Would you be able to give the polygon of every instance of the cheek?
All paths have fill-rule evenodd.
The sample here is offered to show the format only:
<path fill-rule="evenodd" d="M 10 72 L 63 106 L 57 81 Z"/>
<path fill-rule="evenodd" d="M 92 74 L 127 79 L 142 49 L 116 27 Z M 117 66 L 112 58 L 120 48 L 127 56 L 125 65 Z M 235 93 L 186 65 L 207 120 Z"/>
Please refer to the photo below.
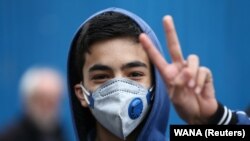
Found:
<path fill-rule="evenodd" d="M 145 80 L 146 87 L 148 87 L 148 88 L 156 84 L 153 83 L 155 83 L 154 80 L 155 75 L 154 77 L 154 71 L 152 67 L 154 67 L 150 64 L 146 64 L 150 67 L 149 68 L 146 75 Z"/>
<path fill-rule="evenodd" d="M 98 87 L 95 83 L 94 85 L 92 81 L 90 81 L 89 74 L 86 70 L 84 73 L 83 71 L 83 86 L 89 91 L 93 91 L 99 87 L 99 85 Z"/>
<path fill-rule="evenodd" d="M 87 70 L 85 66 L 83 66 L 82 73 L 83 81 L 82 79 L 83 86 L 87 87 L 89 84 L 89 78 Z"/>
<path fill-rule="evenodd" d="M 153 75 L 150 69 L 146 71 L 144 71 L 144 77 L 143 75 L 142 79 L 138 80 L 137 82 L 144 86 L 145 88 L 149 88 L 153 85 L 153 81 L 152 77 L 153 79 L 152 75 Z"/>
<path fill-rule="evenodd" d="M 145 79 L 145 83 L 147 88 L 151 87 L 153 84 L 153 75 L 154 75 L 151 71 L 150 69 L 148 73 L 148 74 Z"/>
<path fill-rule="evenodd" d="M 153 67 L 155 67 L 151 64 L 150 60 L 147 55 L 145 51 L 144 50 L 140 51 L 141 54 L 142 52 L 141 57 L 144 63 L 146 63 L 147 66 L 149 66 L 146 74 L 145 81 L 144 81 L 146 85 L 146 87 L 152 87 L 150 86 L 154 85 L 154 72 Z"/>
<path fill-rule="evenodd" d="M 155 85 L 155 72 L 154 67 L 151 63 L 150 68 L 150 85 L 152 85 L 150 86 Z"/>

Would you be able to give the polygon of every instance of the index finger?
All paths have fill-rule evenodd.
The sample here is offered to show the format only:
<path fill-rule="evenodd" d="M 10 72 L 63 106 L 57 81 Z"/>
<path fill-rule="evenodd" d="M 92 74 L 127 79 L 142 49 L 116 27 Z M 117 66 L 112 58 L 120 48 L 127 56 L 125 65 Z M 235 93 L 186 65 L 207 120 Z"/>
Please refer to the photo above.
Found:
<path fill-rule="evenodd" d="M 164 79 L 167 84 L 169 80 L 170 82 L 171 80 L 174 76 L 175 76 L 177 72 L 177 68 L 170 64 L 168 64 L 164 57 L 161 54 L 156 48 L 153 43 L 150 39 L 146 34 L 142 33 L 139 37 L 139 39 L 142 45 L 149 57 L 152 62 L 158 69 Z"/>
<path fill-rule="evenodd" d="M 168 48 L 170 55 L 174 63 L 182 64 L 184 60 L 183 61 L 183 57 L 180 45 L 177 34 L 175 29 L 173 20 L 171 16 L 168 15 L 164 17 L 163 20 L 164 29 L 165 31 Z"/>

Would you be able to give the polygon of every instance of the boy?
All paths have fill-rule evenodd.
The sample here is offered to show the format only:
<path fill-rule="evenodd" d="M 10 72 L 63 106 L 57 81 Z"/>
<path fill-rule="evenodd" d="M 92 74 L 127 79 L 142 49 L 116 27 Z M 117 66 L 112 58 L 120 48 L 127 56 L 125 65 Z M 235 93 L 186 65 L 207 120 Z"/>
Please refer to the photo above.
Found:
<path fill-rule="evenodd" d="M 101 141 L 138 140 L 160 141 L 166 139 L 165 133 L 167 125 L 170 99 L 172 101 L 180 117 L 190 124 L 235 124 L 239 122 L 236 113 L 219 104 L 215 98 L 214 93 L 214 89 L 211 72 L 208 68 L 199 66 L 199 58 L 195 55 L 191 55 L 184 61 L 171 16 L 164 17 L 163 23 L 167 37 L 168 47 L 173 63 L 171 64 L 167 63 L 163 57 L 162 49 L 156 36 L 149 26 L 141 19 L 135 15 L 125 10 L 117 8 L 110 8 L 97 13 L 84 22 L 74 37 L 69 54 L 68 67 L 68 79 L 71 96 L 71 101 L 76 129 L 80 140 L 92 141 L 97 140 Z"/>

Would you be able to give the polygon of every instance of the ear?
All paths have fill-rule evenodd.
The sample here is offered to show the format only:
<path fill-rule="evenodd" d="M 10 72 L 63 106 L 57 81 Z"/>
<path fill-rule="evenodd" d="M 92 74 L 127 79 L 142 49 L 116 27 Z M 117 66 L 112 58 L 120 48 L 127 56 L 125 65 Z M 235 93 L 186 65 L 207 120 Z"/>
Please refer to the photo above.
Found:
<path fill-rule="evenodd" d="M 86 101 L 84 97 L 84 95 L 83 91 L 81 87 L 81 84 L 77 84 L 74 86 L 74 90 L 77 97 L 83 107 L 86 108 L 88 107 L 88 103 Z"/>

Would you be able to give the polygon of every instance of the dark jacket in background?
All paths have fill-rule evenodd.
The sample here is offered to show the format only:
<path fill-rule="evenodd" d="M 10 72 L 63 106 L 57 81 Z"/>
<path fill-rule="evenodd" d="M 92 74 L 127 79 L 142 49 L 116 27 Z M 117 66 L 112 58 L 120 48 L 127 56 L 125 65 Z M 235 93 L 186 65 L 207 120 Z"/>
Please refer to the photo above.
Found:
<path fill-rule="evenodd" d="M 59 126 L 55 128 L 55 130 L 49 133 L 44 133 L 40 130 L 36 126 L 28 117 L 23 117 L 18 121 L 11 124 L 11 126 L 9 126 L 3 129 L 3 133 L 0 134 L 0 141 L 67 141 L 64 136 L 62 128 Z"/>

